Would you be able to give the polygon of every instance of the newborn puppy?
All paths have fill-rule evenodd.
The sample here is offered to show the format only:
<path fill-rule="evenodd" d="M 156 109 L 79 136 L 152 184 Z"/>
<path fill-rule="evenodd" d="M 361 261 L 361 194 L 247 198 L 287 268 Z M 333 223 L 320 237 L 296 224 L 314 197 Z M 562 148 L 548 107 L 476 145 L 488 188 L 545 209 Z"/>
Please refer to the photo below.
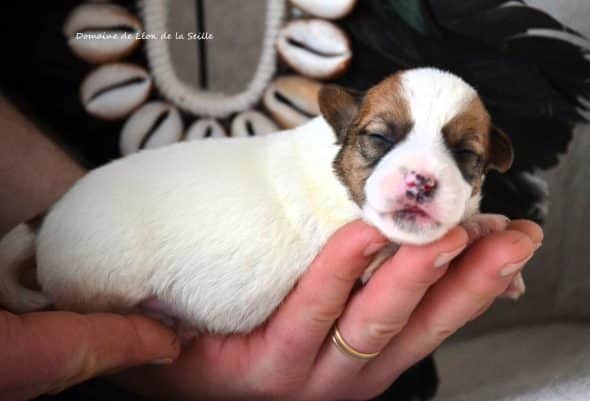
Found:
<path fill-rule="evenodd" d="M 96 169 L 79 181 L 48 213 L 36 238 L 37 275 L 45 297 L 19 287 L 11 267 L 26 251 L 16 246 L 18 229 L 0 244 L 4 286 L 0 291 L 0 302 L 17 311 L 36 309 L 51 301 L 59 308 L 77 311 L 129 311 L 141 307 L 166 318 L 178 319 L 198 330 L 221 333 L 249 332 L 265 321 L 280 303 L 333 232 L 346 223 L 360 217 L 377 228 L 393 242 L 419 244 L 435 241 L 456 225 L 477 214 L 483 177 L 491 167 L 504 172 L 512 163 L 512 149 L 509 139 L 491 125 L 489 116 L 475 90 L 455 75 L 429 68 L 398 72 L 363 94 L 353 93 L 337 86 L 325 86 L 320 95 L 321 116 L 300 127 L 265 137 L 222 139 L 184 143 L 155 150 L 147 150 Z"/>

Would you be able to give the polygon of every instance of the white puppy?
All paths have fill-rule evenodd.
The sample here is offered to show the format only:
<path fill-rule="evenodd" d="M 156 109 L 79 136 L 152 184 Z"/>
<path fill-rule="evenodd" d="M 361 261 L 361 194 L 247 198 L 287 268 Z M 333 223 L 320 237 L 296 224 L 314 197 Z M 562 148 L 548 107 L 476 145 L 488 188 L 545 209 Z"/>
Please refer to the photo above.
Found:
<path fill-rule="evenodd" d="M 37 277 L 43 291 L 58 308 L 80 311 L 129 311 L 142 304 L 163 311 L 201 330 L 223 333 L 248 332 L 265 321 L 294 285 L 331 234 L 343 224 L 362 217 L 396 243 L 426 243 L 438 239 L 449 230 L 478 211 L 482 181 L 489 167 L 505 171 L 512 162 L 512 149 L 508 137 L 492 127 L 488 114 L 474 89 L 455 76 L 429 67 L 397 73 L 362 95 L 334 86 L 325 86 L 320 95 L 321 116 L 300 127 L 264 137 L 207 140 L 173 145 L 162 149 L 144 151 L 98 168 L 79 181 L 48 213 L 36 238 Z M 37 309 L 47 300 L 40 293 L 26 292 L 16 283 L 14 269 L 16 236 L 26 236 L 21 227 L 0 244 L 0 260 L 5 278 L 0 293 L 0 301 L 15 310 Z"/>

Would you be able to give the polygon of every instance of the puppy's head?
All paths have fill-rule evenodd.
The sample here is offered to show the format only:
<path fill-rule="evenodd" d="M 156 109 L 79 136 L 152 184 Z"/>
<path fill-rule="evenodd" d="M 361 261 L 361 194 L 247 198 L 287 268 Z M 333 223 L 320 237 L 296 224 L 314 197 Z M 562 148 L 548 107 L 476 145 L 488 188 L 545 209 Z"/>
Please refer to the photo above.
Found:
<path fill-rule="evenodd" d="M 490 169 L 505 171 L 510 167 L 513 157 L 512 145 L 506 135 L 492 126 L 489 115 L 475 90 L 459 78 L 449 73 L 430 68 L 422 68 L 398 73 L 381 82 L 364 94 L 353 92 L 334 85 L 325 86 L 320 93 L 320 107 L 323 117 L 332 127 L 342 147 L 334 163 L 335 171 L 349 191 L 352 198 L 362 209 L 364 218 L 379 229 L 392 240 L 401 243 L 426 243 L 436 240 L 461 221 L 478 210 L 482 184 L 486 172 Z"/>

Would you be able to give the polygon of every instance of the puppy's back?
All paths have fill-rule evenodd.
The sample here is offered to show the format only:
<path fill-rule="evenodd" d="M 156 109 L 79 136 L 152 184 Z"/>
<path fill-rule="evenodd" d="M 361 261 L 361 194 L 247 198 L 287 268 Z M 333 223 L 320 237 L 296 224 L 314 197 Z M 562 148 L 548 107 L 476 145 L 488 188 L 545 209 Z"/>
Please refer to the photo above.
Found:
<path fill-rule="evenodd" d="M 184 248 L 199 246 L 202 257 L 206 259 L 207 249 L 219 243 L 220 237 L 226 243 L 232 233 L 222 221 L 232 220 L 232 214 L 241 213 L 233 229 L 239 231 L 249 221 L 242 211 L 249 210 L 256 215 L 256 209 L 273 202 L 260 203 L 262 196 L 267 195 L 261 173 L 264 163 L 264 141 L 253 139 L 232 139 L 180 144 L 157 150 L 147 151 L 116 161 L 91 172 L 73 187 L 48 214 L 40 231 L 37 244 L 38 276 L 43 289 L 55 297 L 58 306 L 76 310 L 110 310 L 128 306 L 119 304 L 142 299 L 152 290 L 149 278 L 153 275 L 155 268 L 168 269 L 189 261 L 179 260 L 178 255 L 195 252 Z M 124 292 L 119 300 L 111 291 L 113 285 Z M 104 295 L 105 288 L 109 298 L 90 294 L 97 291 Z"/>

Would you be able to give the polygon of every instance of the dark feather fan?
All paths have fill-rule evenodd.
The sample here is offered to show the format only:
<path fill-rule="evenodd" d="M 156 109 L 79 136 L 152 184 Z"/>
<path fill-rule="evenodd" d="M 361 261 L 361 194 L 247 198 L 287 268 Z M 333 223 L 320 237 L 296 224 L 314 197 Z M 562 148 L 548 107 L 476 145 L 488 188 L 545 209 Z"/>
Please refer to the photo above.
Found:
<path fill-rule="evenodd" d="M 576 124 L 585 121 L 583 114 L 590 96 L 590 63 L 586 58 L 588 51 L 584 37 L 574 30 L 563 25 L 551 16 L 520 1 L 492 0 L 366 0 L 359 2 L 354 12 L 340 23 L 350 35 L 355 56 L 351 68 L 338 83 L 358 89 L 365 89 L 397 70 L 422 66 L 433 66 L 450 71 L 460 76 L 477 89 L 491 114 L 494 124 L 509 134 L 514 144 L 516 157 L 513 168 L 506 175 L 489 174 L 484 190 L 482 210 L 503 213 L 513 218 L 522 217 L 543 221 L 547 191 L 542 181 L 532 174 L 538 169 L 547 169 L 556 165 L 560 155 L 566 151 Z"/>

